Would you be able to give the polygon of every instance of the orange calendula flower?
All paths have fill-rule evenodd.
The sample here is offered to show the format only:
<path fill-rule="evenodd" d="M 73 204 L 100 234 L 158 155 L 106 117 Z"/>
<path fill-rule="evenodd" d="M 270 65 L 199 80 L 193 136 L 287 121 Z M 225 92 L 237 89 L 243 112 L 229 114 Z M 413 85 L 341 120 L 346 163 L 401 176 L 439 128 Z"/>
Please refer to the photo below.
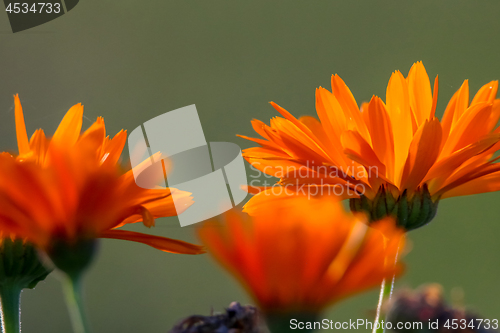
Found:
<path fill-rule="evenodd" d="M 499 82 L 493 81 L 483 86 L 470 102 L 467 79 L 448 104 L 441 120 L 435 117 L 438 88 L 438 81 L 436 76 L 433 93 L 426 70 L 421 62 L 416 62 L 406 78 L 398 71 L 393 73 L 388 84 L 385 103 L 376 96 L 359 108 L 348 87 L 338 75 L 332 76 L 332 91 L 320 87 L 316 91 L 316 109 L 319 119 L 308 116 L 297 119 L 278 105 L 271 103 L 283 117 L 272 118 L 270 127 L 257 120 L 252 121 L 254 129 L 265 139 L 246 138 L 259 143 L 261 147 L 244 150 L 244 156 L 249 163 L 265 173 L 281 178 L 280 185 L 321 187 L 325 189 L 336 188 L 335 194 L 351 198 L 351 208 L 356 211 L 367 211 L 375 221 L 386 215 L 395 215 L 399 224 L 409 230 L 427 224 L 434 216 L 440 199 L 450 197 L 500 190 L 500 164 L 494 163 L 497 159 L 494 155 L 500 148 L 500 128 L 496 126 L 500 115 L 500 100 L 496 98 Z"/>
<path fill-rule="evenodd" d="M 19 155 L 15 156 L 5 153 L 0 154 L 0 224 L 3 229 L 27 239 L 51 255 L 55 248 L 71 246 L 98 238 L 109 238 L 129 240 L 143 243 L 167 252 L 194 254 L 204 253 L 203 247 L 177 240 L 134 232 L 115 229 L 123 224 L 141 221 L 148 227 L 154 225 L 154 218 L 175 215 L 182 212 L 176 210 L 171 194 L 176 192 L 176 200 L 184 200 L 184 210 L 192 203 L 190 193 L 171 188 L 145 189 L 136 185 L 132 171 L 122 173 L 118 163 L 126 138 L 126 131 L 121 131 L 111 139 L 105 135 L 104 120 L 100 118 L 81 134 L 83 108 L 81 104 L 73 106 L 64 117 L 52 138 L 47 139 L 42 129 L 37 130 L 28 141 L 20 100 L 16 94 L 15 99 L 16 127 L 19 150 Z"/>
<path fill-rule="evenodd" d="M 310 199 L 306 196 L 293 196 L 285 200 L 264 202 L 249 215 L 240 214 L 230 211 L 225 213 L 225 224 L 206 223 L 198 231 L 199 237 L 212 255 L 240 280 L 267 316 L 277 314 L 316 314 L 325 307 L 355 293 L 380 285 L 382 280 L 402 272 L 402 265 L 395 262 L 399 249 L 403 246 L 403 230 L 395 228 L 392 221 L 385 220 L 375 224 L 379 229 L 367 226 L 366 214 L 357 214 L 347 213 L 340 202 L 324 196 Z"/>

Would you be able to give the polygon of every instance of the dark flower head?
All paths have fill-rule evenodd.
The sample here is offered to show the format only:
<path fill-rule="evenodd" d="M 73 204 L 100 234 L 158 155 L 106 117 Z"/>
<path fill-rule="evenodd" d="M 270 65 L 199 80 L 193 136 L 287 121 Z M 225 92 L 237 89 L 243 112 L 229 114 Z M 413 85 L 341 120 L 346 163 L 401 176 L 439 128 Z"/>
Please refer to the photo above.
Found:
<path fill-rule="evenodd" d="M 416 333 L 419 332 L 449 332 L 472 333 L 487 333 L 498 332 L 494 329 L 497 325 L 491 320 L 482 320 L 477 316 L 466 310 L 461 308 L 455 308 L 447 304 L 440 285 L 434 284 L 425 286 L 416 291 L 406 290 L 402 290 L 393 300 L 388 306 L 389 308 L 387 320 L 392 323 L 392 332 Z M 404 323 L 400 327 L 404 327 L 405 322 L 412 328 L 398 329 L 397 323 Z M 421 326 L 415 325 L 418 321 L 423 324 Z"/>
<path fill-rule="evenodd" d="M 169 333 L 256 333 L 261 332 L 259 316 L 258 310 L 252 306 L 242 306 L 237 302 L 233 302 L 225 311 L 225 313 L 217 314 L 209 316 L 194 315 L 180 321 Z"/>

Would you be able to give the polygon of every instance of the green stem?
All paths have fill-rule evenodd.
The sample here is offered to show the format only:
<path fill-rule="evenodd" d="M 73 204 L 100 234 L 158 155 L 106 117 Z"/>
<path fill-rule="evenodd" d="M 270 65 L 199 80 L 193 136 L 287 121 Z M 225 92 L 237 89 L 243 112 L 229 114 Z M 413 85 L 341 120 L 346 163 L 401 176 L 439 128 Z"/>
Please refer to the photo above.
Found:
<path fill-rule="evenodd" d="M 22 289 L 16 286 L 3 286 L 0 290 L 0 300 L 2 319 L 2 333 L 20 333 L 20 295 Z"/>
<path fill-rule="evenodd" d="M 391 282 L 392 283 L 387 283 L 386 278 L 382 281 L 379 299 L 377 307 L 376 316 L 374 323 L 372 333 L 382 333 L 386 330 L 382 326 L 380 318 L 382 314 L 382 305 L 388 300 L 392 297 L 392 292 L 394 288 L 395 276 L 393 276 Z M 377 327 L 377 323 L 380 325 Z"/>
<path fill-rule="evenodd" d="M 382 324 L 380 318 L 382 314 L 382 307 L 384 303 L 391 299 L 394 288 L 395 283 L 396 275 L 393 274 L 390 285 L 385 278 L 382 282 L 379 297 L 379 301 L 377 305 L 376 317 L 374 323 L 372 333 L 383 333 L 386 331 Z M 396 254 L 394 264 L 394 268 L 397 264 L 400 250 L 399 245 Z M 380 325 L 377 328 L 377 322 Z"/>
<path fill-rule="evenodd" d="M 72 323 L 74 333 L 86 333 L 90 332 L 85 313 L 83 303 L 81 290 L 81 281 L 79 276 L 75 277 L 67 276 L 65 283 L 64 288 L 66 299 L 68 309 Z"/>

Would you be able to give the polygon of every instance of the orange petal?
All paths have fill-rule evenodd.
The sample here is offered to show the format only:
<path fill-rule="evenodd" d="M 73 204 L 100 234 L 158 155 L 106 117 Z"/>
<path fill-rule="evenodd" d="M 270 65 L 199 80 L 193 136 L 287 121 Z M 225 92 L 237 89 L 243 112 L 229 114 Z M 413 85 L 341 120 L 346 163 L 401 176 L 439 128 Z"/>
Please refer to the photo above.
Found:
<path fill-rule="evenodd" d="M 256 169 L 266 174 L 279 178 L 285 177 L 288 172 L 295 172 L 303 168 L 310 169 L 303 165 L 303 164 L 292 158 L 287 156 L 274 155 L 270 152 L 262 148 L 259 151 L 258 148 L 251 148 L 243 151 L 243 156 L 247 162 L 251 164 Z"/>
<path fill-rule="evenodd" d="M 22 108 L 18 94 L 14 95 L 15 107 L 15 111 L 16 133 L 17 138 L 19 153 L 21 155 L 29 154 L 30 150 L 29 143 L 25 124 L 23 112 Z"/>
<path fill-rule="evenodd" d="M 254 238 L 248 231 L 248 221 L 243 214 L 237 214 L 231 210 L 224 214 L 225 224 L 215 223 L 212 221 L 203 223 L 197 230 L 198 236 L 206 246 L 215 259 L 234 273 L 251 293 L 259 298 L 269 296 L 264 292 L 269 289 L 270 279 L 266 278 L 262 260 L 259 250 L 256 246 Z"/>
<path fill-rule="evenodd" d="M 237 267 L 242 264 L 240 260 L 235 260 L 235 258 L 239 253 L 235 249 L 238 245 L 240 239 L 235 239 L 227 235 L 225 228 L 214 220 L 203 222 L 196 230 L 198 238 L 207 246 L 209 253 L 215 257 L 219 262 L 229 268 L 233 265 Z M 243 221 L 236 214 L 231 214 L 229 210 L 224 216 L 234 218 L 241 225 L 243 225 Z"/>
<path fill-rule="evenodd" d="M 384 164 L 380 161 L 375 153 L 371 147 L 362 137 L 358 132 L 348 131 L 343 134 L 341 138 L 344 149 L 345 154 L 355 161 L 365 166 L 367 170 L 371 167 L 375 167 L 378 168 L 377 174 L 386 175 L 386 168 Z"/>
<path fill-rule="evenodd" d="M 459 177 L 455 177 L 455 175 L 448 180 L 445 187 L 444 185 L 434 196 L 438 197 L 447 192 L 457 187 L 485 176 L 496 173 L 496 172 L 500 171 L 500 164 L 496 163 L 487 163 L 489 164 L 482 165 L 464 174 Z"/>
<path fill-rule="evenodd" d="M 99 154 L 100 155 L 106 134 L 105 133 L 105 127 L 103 119 L 100 117 L 79 137 L 74 149 L 88 149 L 95 152 L 97 159 Z"/>
<path fill-rule="evenodd" d="M 14 219 L 13 223 L 24 229 L 28 229 L 29 232 L 39 233 L 40 238 L 46 236 L 46 230 L 50 230 L 54 226 L 50 221 L 63 219 L 66 220 L 65 210 L 68 206 L 61 206 L 57 199 L 59 194 L 57 185 L 53 181 L 52 174 L 48 173 L 42 173 L 40 168 L 33 163 L 25 163 L 17 161 L 13 158 L 5 154 L 0 154 L 0 215 L 2 211 L 8 216 L 18 215 Z M 24 209 L 29 206 L 32 209 Z"/>
<path fill-rule="evenodd" d="M 37 163 L 42 164 L 45 159 L 46 152 L 49 145 L 49 141 L 46 137 L 43 130 L 39 129 L 34 132 L 34 133 L 30 139 L 30 148 L 32 151 Z"/>
<path fill-rule="evenodd" d="M 270 140 L 270 138 L 268 137 L 264 128 L 268 127 L 265 123 L 259 120 L 255 119 L 254 119 L 251 121 L 252 127 L 253 128 L 255 132 L 262 136 L 264 138 L 268 140 Z"/>
<path fill-rule="evenodd" d="M 347 129 L 346 116 L 339 102 L 331 92 L 324 88 L 321 87 L 316 90 L 316 109 L 320 120 L 325 129 L 325 130 L 331 141 L 334 144 L 339 142 L 339 137 L 344 130 Z"/>
<path fill-rule="evenodd" d="M 370 102 L 367 106 L 368 119 L 371 125 L 370 128 L 370 133 L 372 141 L 372 147 L 379 160 L 385 165 L 387 177 L 392 180 L 394 179 L 394 137 L 391 122 L 385 108 L 384 104 L 379 97 L 373 96 Z"/>
<path fill-rule="evenodd" d="M 272 149 L 274 148 L 260 147 L 255 147 L 251 148 L 243 149 L 243 157 L 247 158 L 264 159 L 273 159 L 290 160 L 294 160 L 291 156 L 282 150 Z"/>
<path fill-rule="evenodd" d="M 127 130 L 121 130 L 108 142 L 104 148 L 103 162 L 108 163 L 113 165 L 118 163 L 119 160 L 126 142 L 127 136 Z"/>
<path fill-rule="evenodd" d="M 243 212 L 247 213 L 252 216 L 259 212 L 262 207 L 269 207 L 270 204 L 283 204 L 281 203 L 295 197 L 301 197 L 308 198 L 312 200 L 315 196 L 328 195 L 334 200 L 341 200 L 360 196 L 353 191 L 354 190 L 347 191 L 344 184 L 340 183 L 336 185 L 325 184 L 323 185 L 285 186 L 278 186 L 270 187 L 254 195 L 243 207 Z"/>
<path fill-rule="evenodd" d="M 155 220 L 153 216 L 149 210 L 143 206 L 140 206 L 139 211 L 140 209 L 140 214 L 142 218 L 143 225 L 149 228 L 155 226 Z"/>
<path fill-rule="evenodd" d="M 101 238 L 105 238 L 127 240 L 142 243 L 163 251 L 166 252 L 184 254 L 201 254 L 206 252 L 202 246 L 196 245 L 179 240 L 171 239 L 169 238 L 151 235 L 135 232 L 123 230 L 109 230 L 103 232 L 98 236 Z"/>
<path fill-rule="evenodd" d="M 322 143 L 324 143 L 328 141 L 328 137 L 327 137 L 322 125 L 315 117 L 311 116 L 303 116 L 299 118 L 299 121 L 304 124 L 307 128 L 309 128 Z"/>
<path fill-rule="evenodd" d="M 299 129 L 303 132 L 310 137 L 312 133 L 311 132 L 307 126 L 306 126 L 297 119 L 286 110 L 275 103 L 274 102 L 270 102 L 271 105 L 286 119 L 292 123 Z"/>
<path fill-rule="evenodd" d="M 293 123 L 288 120 L 281 118 L 274 118 L 272 121 L 272 127 L 277 130 L 282 141 L 286 147 L 290 149 L 296 156 L 305 160 L 329 160 L 329 158 L 325 151 L 319 146 L 316 138 L 312 138 L 310 131 L 305 125 L 301 123 L 302 127 L 307 129 L 308 134 L 299 128 Z"/>
<path fill-rule="evenodd" d="M 473 104 L 455 124 L 451 130 L 448 138 L 442 149 L 441 156 L 444 157 L 449 155 L 453 152 L 475 142 L 482 137 L 488 134 L 488 127 L 493 105 L 484 102 Z"/>
<path fill-rule="evenodd" d="M 481 153 L 489 148 L 499 141 L 500 137 L 500 134 L 491 134 L 473 144 L 456 151 L 449 156 L 438 160 L 429 171 L 424 180 L 425 183 L 430 180 L 434 180 L 429 185 L 430 192 L 435 193 L 449 176 L 459 168 L 464 163 L 469 159 Z"/>
<path fill-rule="evenodd" d="M 489 120 L 488 127 L 488 131 L 489 131 L 493 130 L 496 126 L 500 117 L 500 99 L 497 99 L 493 101 L 492 105 L 492 109 L 491 116 Z"/>
<path fill-rule="evenodd" d="M 329 278 L 333 280 L 333 283 L 337 283 L 344 275 L 347 269 L 352 262 L 355 257 L 359 252 L 360 248 L 363 244 L 364 239 L 369 227 L 363 223 L 354 224 L 348 237 L 347 237 L 340 250 L 337 254 L 335 258 L 330 264 L 327 270 L 327 274 L 329 275 Z"/>
<path fill-rule="evenodd" d="M 254 195 L 259 193 L 269 188 L 267 187 L 269 186 L 259 186 L 245 185 L 241 185 L 240 188 L 250 194 Z"/>
<path fill-rule="evenodd" d="M 258 212 L 260 207 L 267 207 L 271 201 L 276 201 L 286 200 L 291 197 L 296 195 L 296 193 L 285 187 L 277 187 L 276 189 L 273 187 L 254 195 L 243 207 L 243 212 L 253 215 Z"/>
<path fill-rule="evenodd" d="M 437 75 L 434 82 L 433 95 L 433 97 L 431 113 L 430 118 L 431 119 L 435 117 L 435 113 L 437 105 L 438 93 L 438 88 L 439 84 L 438 77 Z"/>
<path fill-rule="evenodd" d="M 70 108 L 62 120 L 52 138 L 52 142 L 54 142 L 59 145 L 59 144 L 67 146 L 70 146 L 76 143 L 80 135 L 82 124 L 83 108 L 83 104 L 77 104 Z"/>
<path fill-rule="evenodd" d="M 471 103 L 471 105 L 476 103 L 483 102 L 492 103 L 495 99 L 498 89 L 498 81 L 492 81 L 480 88 L 479 90 L 474 97 Z"/>
<path fill-rule="evenodd" d="M 348 116 L 355 124 L 355 128 L 361 135 L 366 141 L 370 143 L 370 137 L 368 133 L 368 130 L 364 121 L 362 115 L 352 94 L 350 90 L 343 80 L 336 74 L 331 77 L 332 85 L 332 92 L 333 94 L 344 111 Z"/>
<path fill-rule="evenodd" d="M 132 206 L 139 204 L 145 208 L 149 214 L 145 216 L 140 214 L 131 215 L 119 224 L 112 228 L 118 228 L 126 224 L 139 222 L 143 222 L 147 226 L 154 225 L 154 219 L 164 217 L 179 215 L 191 206 L 194 202 L 190 192 L 182 191 L 170 187 L 168 190 L 162 189 L 157 189 L 143 190 L 142 201 L 147 200 L 151 201 L 140 203 L 141 200 L 134 200 L 134 202 L 129 204 Z M 172 195 L 165 196 L 169 191 Z"/>
<path fill-rule="evenodd" d="M 462 114 L 467 109 L 469 101 L 469 91 L 468 80 L 465 80 L 460 88 L 453 96 L 448 104 L 446 108 L 441 122 L 443 130 L 443 137 L 444 139 L 442 143 L 444 144 L 450 132 Z"/>
<path fill-rule="evenodd" d="M 410 147 L 410 151 L 405 165 L 400 188 L 402 190 L 407 189 L 411 191 L 415 190 L 420 184 L 422 180 L 436 161 L 440 151 L 440 142 L 442 138 L 442 132 L 440 124 L 437 118 L 430 121 L 426 120 L 424 124 L 419 128 L 415 135 Z"/>
<path fill-rule="evenodd" d="M 252 141 L 262 146 L 262 147 L 273 148 L 277 147 L 277 146 L 266 140 L 261 139 L 257 138 L 247 137 L 249 136 L 239 135 L 237 134 L 236 136 L 247 140 Z"/>
<path fill-rule="evenodd" d="M 412 114 L 409 102 L 408 87 L 406 80 L 400 72 L 396 71 L 392 75 L 389 81 L 386 96 L 386 109 L 392 124 L 392 128 L 394 135 L 395 169 L 394 181 L 399 184 L 400 182 L 402 171 L 407 158 L 409 146 L 412 140 L 413 134 Z"/>
<path fill-rule="evenodd" d="M 444 193 L 441 198 L 447 198 L 451 197 L 468 195 L 484 193 L 488 192 L 499 191 L 500 189 L 500 171 L 499 171 L 470 181 L 456 187 Z"/>
<path fill-rule="evenodd" d="M 346 129 L 345 116 L 340 105 L 333 95 L 327 90 L 321 87 L 316 90 L 316 111 L 326 134 L 330 142 L 328 145 L 334 149 L 329 154 L 333 162 L 340 167 L 344 168 L 347 166 L 339 138 L 343 131 Z"/>
<path fill-rule="evenodd" d="M 411 108 L 417 122 L 418 127 L 423 124 L 425 120 L 429 120 L 431 116 L 433 100 L 429 78 L 422 62 L 416 62 L 411 68 L 407 78 L 409 90 L 409 96 Z"/>

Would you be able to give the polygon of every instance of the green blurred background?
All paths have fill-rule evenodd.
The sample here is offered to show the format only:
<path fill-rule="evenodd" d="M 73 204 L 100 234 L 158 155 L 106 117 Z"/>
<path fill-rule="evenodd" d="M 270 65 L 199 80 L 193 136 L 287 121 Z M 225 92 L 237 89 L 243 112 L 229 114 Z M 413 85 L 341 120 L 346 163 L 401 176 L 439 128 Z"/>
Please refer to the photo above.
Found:
<path fill-rule="evenodd" d="M 79 101 L 85 105 L 85 126 L 89 126 L 97 116 L 104 116 L 110 135 L 123 128 L 131 130 L 152 117 L 183 106 L 196 103 L 208 141 L 232 141 L 245 148 L 251 145 L 234 134 L 254 135 L 249 120 L 256 118 L 266 121 L 277 114 L 267 102 L 275 101 L 295 115 L 314 114 L 314 89 L 319 86 L 330 87 L 330 74 L 337 73 L 347 82 L 359 104 L 375 94 L 385 97 L 386 85 L 392 71 L 399 69 L 406 75 L 413 62 L 422 60 L 432 80 L 439 73 L 440 83 L 438 108 L 440 117 L 448 100 L 464 79 L 469 79 L 472 93 L 491 80 L 500 78 L 500 4 L 499 0 L 481 1 L 434 0 L 430 1 L 216 1 L 202 0 L 178 1 L 82 0 L 71 12 L 44 25 L 16 34 L 11 33 L 6 14 L 0 14 L 0 150 L 16 149 L 12 94 L 19 93 L 23 104 L 29 134 L 41 126 L 51 134 L 68 108 Z M 220 310 L 232 301 L 251 302 L 238 284 L 206 255 L 188 256 L 163 253 L 143 245 L 115 240 L 103 240 L 100 254 L 86 280 L 86 300 L 94 332 L 166 332 L 180 319 L 191 314 L 208 314 L 211 309 Z M 407 272 L 397 285 L 415 287 L 428 282 L 442 283 L 448 295 L 453 288 L 463 288 L 466 304 L 488 318 L 500 318 L 500 241 L 500 192 L 446 200 L 441 203 L 438 215 L 430 225 L 409 234 L 414 248 L 406 258 Z M 70 332 L 71 328 L 57 277 L 52 275 L 34 290 L 22 294 L 22 332 Z M 324 317 L 338 321 L 371 317 L 378 296 L 376 289 L 341 303 L 328 310 Z M 192 228 L 179 228 L 176 218 L 161 219 L 151 233 L 195 242 Z M 129 229 L 149 232 L 137 224 Z"/>

